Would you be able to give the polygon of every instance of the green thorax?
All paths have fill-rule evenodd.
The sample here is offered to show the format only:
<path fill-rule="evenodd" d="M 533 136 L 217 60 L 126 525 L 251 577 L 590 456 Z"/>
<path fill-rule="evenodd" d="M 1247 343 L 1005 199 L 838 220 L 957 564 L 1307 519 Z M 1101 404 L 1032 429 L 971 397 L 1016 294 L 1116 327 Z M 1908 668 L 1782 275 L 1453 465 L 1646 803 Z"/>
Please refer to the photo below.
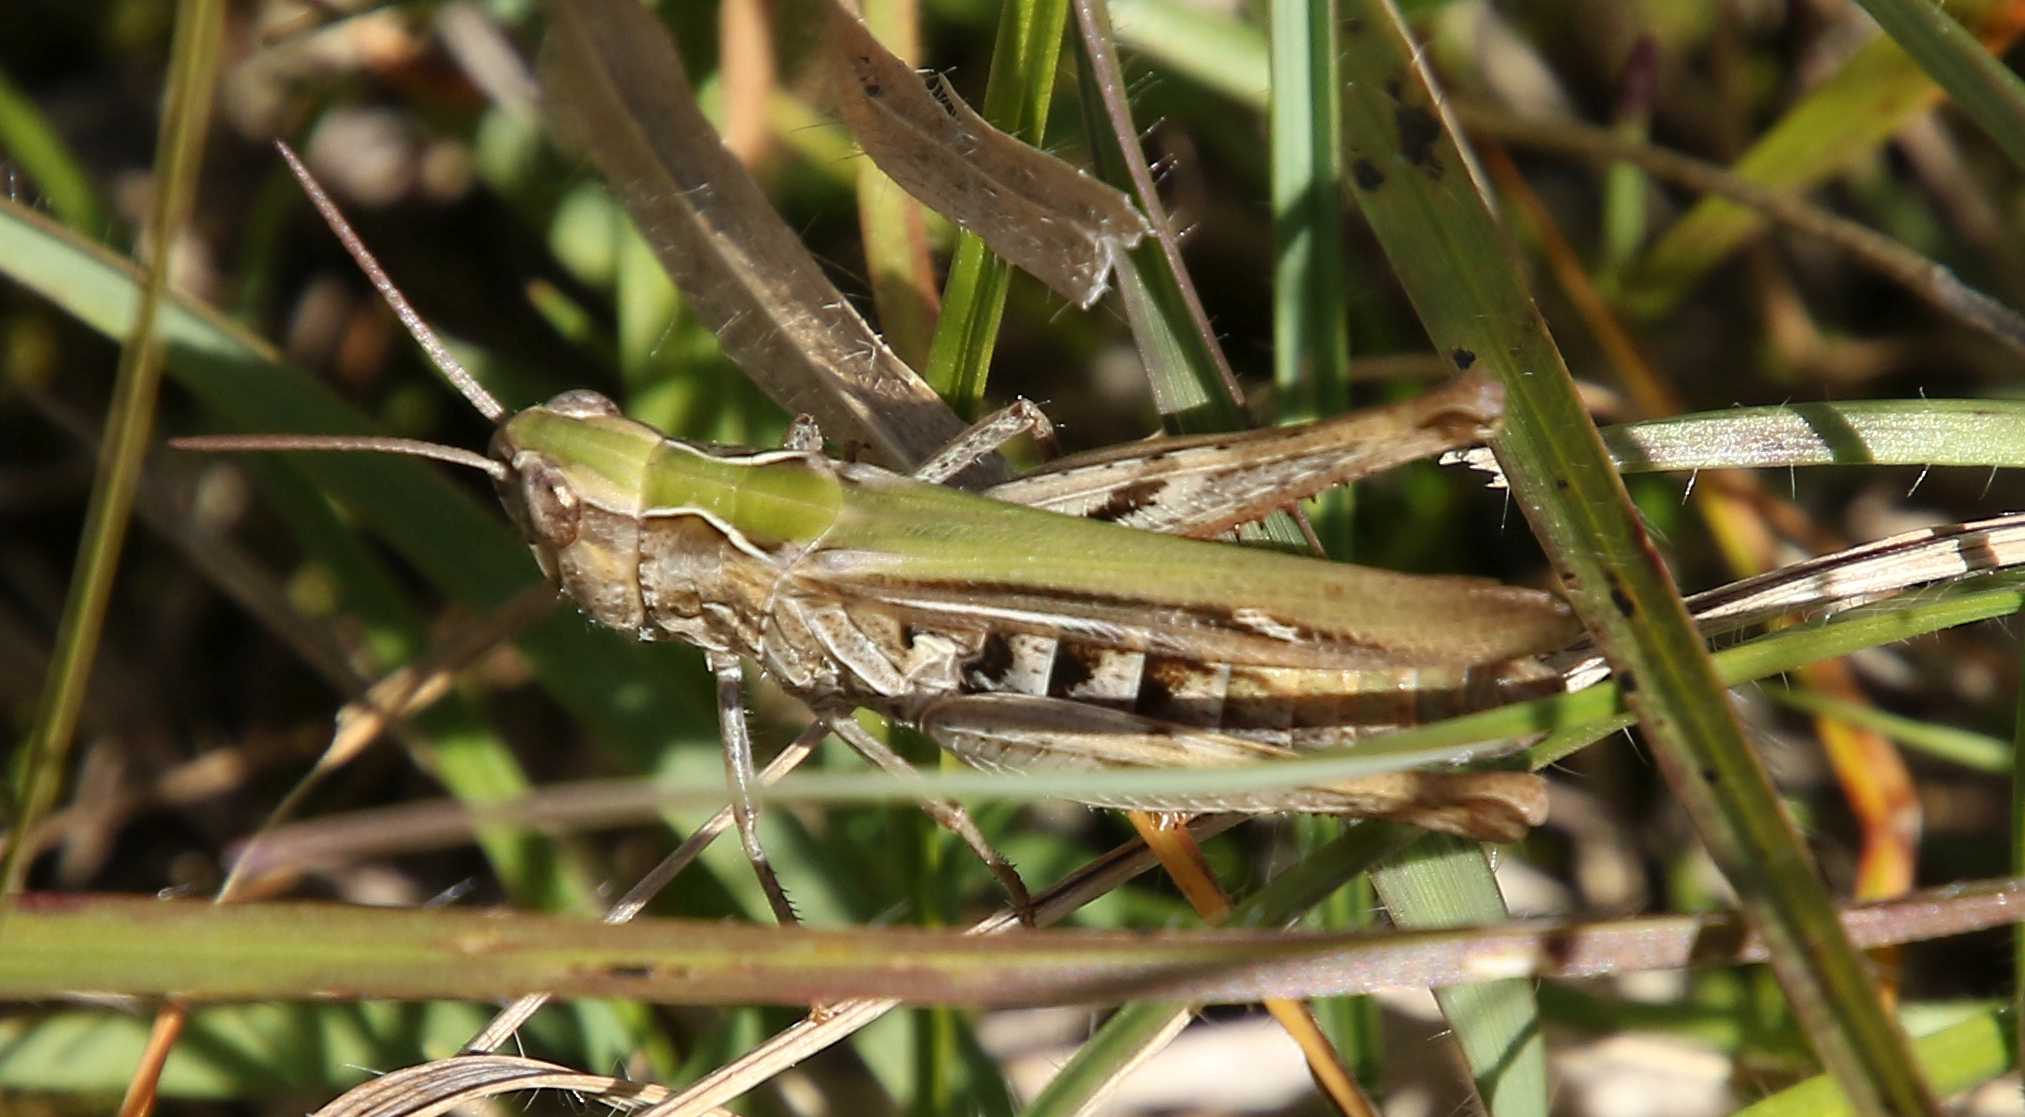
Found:
<path fill-rule="evenodd" d="M 619 415 L 574 415 L 546 407 L 532 407 L 511 418 L 502 431 L 501 442 L 512 451 L 534 451 L 564 470 L 578 499 L 621 514 L 649 515 L 678 509 L 704 513 L 757 546 L 812 543 L 831 525 L 841 504 L 839 481 L 821 458 L 784 452 L 719 456 L 668 438 L 646 425 Z"/>

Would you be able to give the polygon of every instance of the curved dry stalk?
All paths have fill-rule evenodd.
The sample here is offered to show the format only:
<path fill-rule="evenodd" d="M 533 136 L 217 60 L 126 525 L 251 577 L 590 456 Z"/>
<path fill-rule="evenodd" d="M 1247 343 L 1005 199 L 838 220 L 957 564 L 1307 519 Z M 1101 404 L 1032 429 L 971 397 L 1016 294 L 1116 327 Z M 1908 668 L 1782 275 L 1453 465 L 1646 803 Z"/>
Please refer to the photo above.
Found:
<path fill-rule="evenodd" d="M 673 1093 L 667 1087 L 578 1071 L 564 1066 L 516 1056 L 466 1054 L 393 1071 L 355 1087 L 314 1112 L 314 1117 L 434 1117 L 489 1098 L 535 1090 L 558 1090 L 593 1098 L 617 1110 L 640 1110 L 664 1101 Z M 733 1117 L 727 1110 L 697 1110 L 698 1115 Z"/>
<path fill-rule="evenodd" d="M 1544 120 L 1520 117 L 1481 104 L 1459 101 L 1451 105 L 1455 116 L 1467 132 L 1526 147 L 1557 151 L 1596 161 L 1630 163 L 1654 176 L 1699 193 L 1721 196 L 1757 210 L 1770 220 L 1831 243 L 1849 253 L 1854 260 L 1930 304 L 1933 308 L 2021 353 L 2025 353 L 2025 316 L 1960 280 L 1952 270 L 1863 225 L 1836 216 L 1793 195 L 1758 184 L 1712 164 L 1675 151 L 1629 140 L 1601 129 L 1565 120 Z"/>

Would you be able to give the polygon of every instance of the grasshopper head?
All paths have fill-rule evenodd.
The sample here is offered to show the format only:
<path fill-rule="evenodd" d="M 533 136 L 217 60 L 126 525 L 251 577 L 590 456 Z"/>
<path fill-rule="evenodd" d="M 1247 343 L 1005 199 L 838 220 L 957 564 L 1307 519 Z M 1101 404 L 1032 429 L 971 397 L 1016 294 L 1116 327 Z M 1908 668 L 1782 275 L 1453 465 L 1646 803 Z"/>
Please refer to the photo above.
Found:
<path fill-rule="evenodd" d="M 610 400 L 592 391 L 572 390 L 516 414 L 497 429 L 488 455 L 503 468 L 495 475 L 495 487 L 508 514 L 524 536 L 544 574 L 561 585 L 595 620 L 621 628 L 637 628 L 638 595 L 622 591 L 633 583 L 632 568 L 638 553 L 636 531 L 643 481 L 661 437 L 653 428 L 624 417 Z"/>
<path fill-rule="evenodd" d="M 572 429 L 566 420 L 591 420 L 619 416 L 618 408 L 606 397 L 584 389 L 561 393 L 539 408 L 531 408 L 500 426 L 494 437 L 488 454 L 507 469 L 495 477 L 495 487 L 506 510 L 524 538 L 528 539 L 545 573 L 555 578 L 554 554 L 577 541 L 581 524 L 581 506 L 562 445 Z M 566 422 L 552 423 L 543 420 L 552 417 Z"/>

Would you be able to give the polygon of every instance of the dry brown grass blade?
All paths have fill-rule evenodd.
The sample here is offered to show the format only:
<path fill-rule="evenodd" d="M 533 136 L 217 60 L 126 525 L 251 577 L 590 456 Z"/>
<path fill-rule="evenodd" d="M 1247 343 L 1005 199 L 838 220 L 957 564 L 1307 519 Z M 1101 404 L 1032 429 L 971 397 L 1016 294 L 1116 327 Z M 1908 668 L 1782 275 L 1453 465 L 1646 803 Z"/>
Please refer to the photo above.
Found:
<path fill-rule="evenodd" d="M 498 1096 L 537 1090 L 558 1090 L 590 1098 L 621 1111 L 643 1109 L 666 1100 L 673 1093 L 667 1087 L 578 1071 L 564 1066 L 516 1056 L 466 1054 L 390 1072 L 357 1086 L 315 1111 L 315 1117 L 433 1117 Z M 730 1116 L 726 1110 L 697 1110 L 701 1114 Z"/>
<path fill-rule="evenodd" d="M 1102 298 L 1117 254 L 1135 245 L 1150 230 L 1127 195 L 991 126 L 935 74 L 926 78 L 883 47 L 856 16 L 829 0 L 829 44 L 834 105 L 860 145 L 887 175 L 926 205 L 982 238 L 992 251 L 1082 308 Z"/>
<path fill-rule="evenodd" d="M 538 71 L 557 132 L 596 162 L 672 278 L 716 336 L 723 351 L 786 411 L 813 415 L 834 441 L 862 446 L 884 464 L 904 467 L 925 459 L 962 430 L 962 424 L 923 381 L 892 353 L 837 290 L 737 160 L 731 156 L 696 104 L 672 38 L 650 12 L 631 0 L 571 0 L 556 5 Z"/>

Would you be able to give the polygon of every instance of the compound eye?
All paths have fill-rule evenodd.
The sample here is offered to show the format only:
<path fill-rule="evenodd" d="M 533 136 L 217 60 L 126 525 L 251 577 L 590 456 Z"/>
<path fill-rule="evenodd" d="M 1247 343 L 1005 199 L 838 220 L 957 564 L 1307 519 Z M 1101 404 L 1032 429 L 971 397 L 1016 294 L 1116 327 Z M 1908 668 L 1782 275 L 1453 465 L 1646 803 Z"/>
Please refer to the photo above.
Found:
<path fill-rule="evenodd" d="M 521 502 L 526 518 L 526 527 L 535 541 L 556 549 L 568 547 L 578 538 L 581 505 L 565 473 L 542 455 L 525 452 L 516 456 L 513 467 L 520 480 Z"/>
<path fill-rule="evenodd" d="M 597 392 L 585 389 L 573 389 L 554 396 L 546 405 L 547 409 L 571 418 L 588 418 L 620 415 L 620 410 L 611 400 Z"/>

